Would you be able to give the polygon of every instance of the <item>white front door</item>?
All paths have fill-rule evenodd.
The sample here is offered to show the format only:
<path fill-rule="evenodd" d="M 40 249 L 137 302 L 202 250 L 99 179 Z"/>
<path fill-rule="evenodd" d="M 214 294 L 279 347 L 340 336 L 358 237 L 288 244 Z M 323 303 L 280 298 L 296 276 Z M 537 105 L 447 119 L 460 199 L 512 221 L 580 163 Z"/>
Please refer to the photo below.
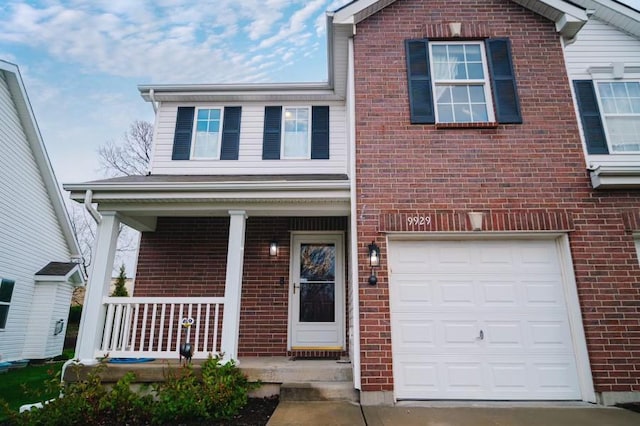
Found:
<path fill-rule="evenodd" d="M 344 320 L 344 295 L 343 238 L 342 234 L 293 234 L 291 247 L 290 296 L 289 346 L 291 350 L 343 350 L 345 345 Z"/>

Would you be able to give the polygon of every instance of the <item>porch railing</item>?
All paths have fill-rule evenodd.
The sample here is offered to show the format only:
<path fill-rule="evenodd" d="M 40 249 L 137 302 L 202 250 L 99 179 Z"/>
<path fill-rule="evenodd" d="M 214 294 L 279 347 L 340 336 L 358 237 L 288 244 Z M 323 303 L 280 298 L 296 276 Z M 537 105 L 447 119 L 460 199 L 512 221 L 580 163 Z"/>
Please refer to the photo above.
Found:
<path fill-rule="evenodd" d="M 193 358 L 206 358 L 209 354 L 216 355 L 220 353 L 221 317 L 225 299 L 221 297 L 180 297 L 176 298 L 156 297 L 106 297 L 102 300 L 106 308 L 105 324 L 99 356 L 135 358 L 147 357 L 162 358 L 179 358 L 179 347 L 185 342 L 190 343 L 194 349 Z M 183 327 L 184 319 L 193 319 L 191 327 Z"/>

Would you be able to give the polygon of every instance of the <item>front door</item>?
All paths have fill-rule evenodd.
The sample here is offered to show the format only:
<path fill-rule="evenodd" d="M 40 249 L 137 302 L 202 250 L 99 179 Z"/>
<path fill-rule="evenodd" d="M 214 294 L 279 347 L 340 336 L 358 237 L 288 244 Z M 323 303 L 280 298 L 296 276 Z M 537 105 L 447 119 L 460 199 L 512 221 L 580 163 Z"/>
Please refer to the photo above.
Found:
<path fill-rule="evenodd" d="M 293 234 L 292 239 L 290 283 L 289 335 L 290 350 L 343 350 L 345 345 L 344 318 L 344 279 L 343 256 L 343 236 L 339 234 Z"/>

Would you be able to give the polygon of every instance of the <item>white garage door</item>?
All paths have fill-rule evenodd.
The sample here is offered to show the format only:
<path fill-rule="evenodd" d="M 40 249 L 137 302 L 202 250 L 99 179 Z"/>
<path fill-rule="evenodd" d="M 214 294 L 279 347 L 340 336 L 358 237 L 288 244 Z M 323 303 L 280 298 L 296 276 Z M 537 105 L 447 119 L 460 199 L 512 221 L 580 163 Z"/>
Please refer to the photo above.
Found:
<path fill-rule="evenodd" d="M 562 274 L 556 242 L 548 240 L 513 240 L 507 241 L 478 240 L 472 241 L 389 241 L 390 283 L 394 386 L 396 399 L 566 400 L 581 399 L 576 365 L 563 288 Z"/>

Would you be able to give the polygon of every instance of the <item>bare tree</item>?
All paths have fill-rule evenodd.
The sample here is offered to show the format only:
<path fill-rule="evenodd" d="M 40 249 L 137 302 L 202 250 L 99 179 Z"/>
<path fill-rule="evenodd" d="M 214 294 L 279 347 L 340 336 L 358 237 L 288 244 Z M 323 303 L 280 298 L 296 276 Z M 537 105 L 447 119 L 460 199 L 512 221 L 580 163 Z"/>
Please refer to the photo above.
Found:
<path fill-rule="evenodd" d="M 97 150 L 103 174 L 107 177 L 141 175 L 146 175 L 149 169 L 152 144 L 153 128 L 152 124 L 146 121 L 134 120 L 119 142 L 109 141 Z M 83 258 L 83 266 L 87 274 L 92 261 L 92 253 L 96 235 L 96 225 L 85 209 L 83 205 L 75 203 L 69 203 L 68 208 L 72 226 L 78 240 Z M 119 265 L 131 259 L 137 249 L 138 233 L 130 228 L 121 224 L 119 231 L 115 264 Z"/>
<path fill-rule="evenodd" d="M 130 126 L 127 132 L 123 133 L 123 139 L 118 143 L 113 141 L 109 141 L 98 149 L 99 159 L 103 170 L 109 177 L 120 176 L 145 175 L 148 173 L 151 154 L 153 131 L 153 127 L 151 123 L 146 121 L 136 120 Z"/>

